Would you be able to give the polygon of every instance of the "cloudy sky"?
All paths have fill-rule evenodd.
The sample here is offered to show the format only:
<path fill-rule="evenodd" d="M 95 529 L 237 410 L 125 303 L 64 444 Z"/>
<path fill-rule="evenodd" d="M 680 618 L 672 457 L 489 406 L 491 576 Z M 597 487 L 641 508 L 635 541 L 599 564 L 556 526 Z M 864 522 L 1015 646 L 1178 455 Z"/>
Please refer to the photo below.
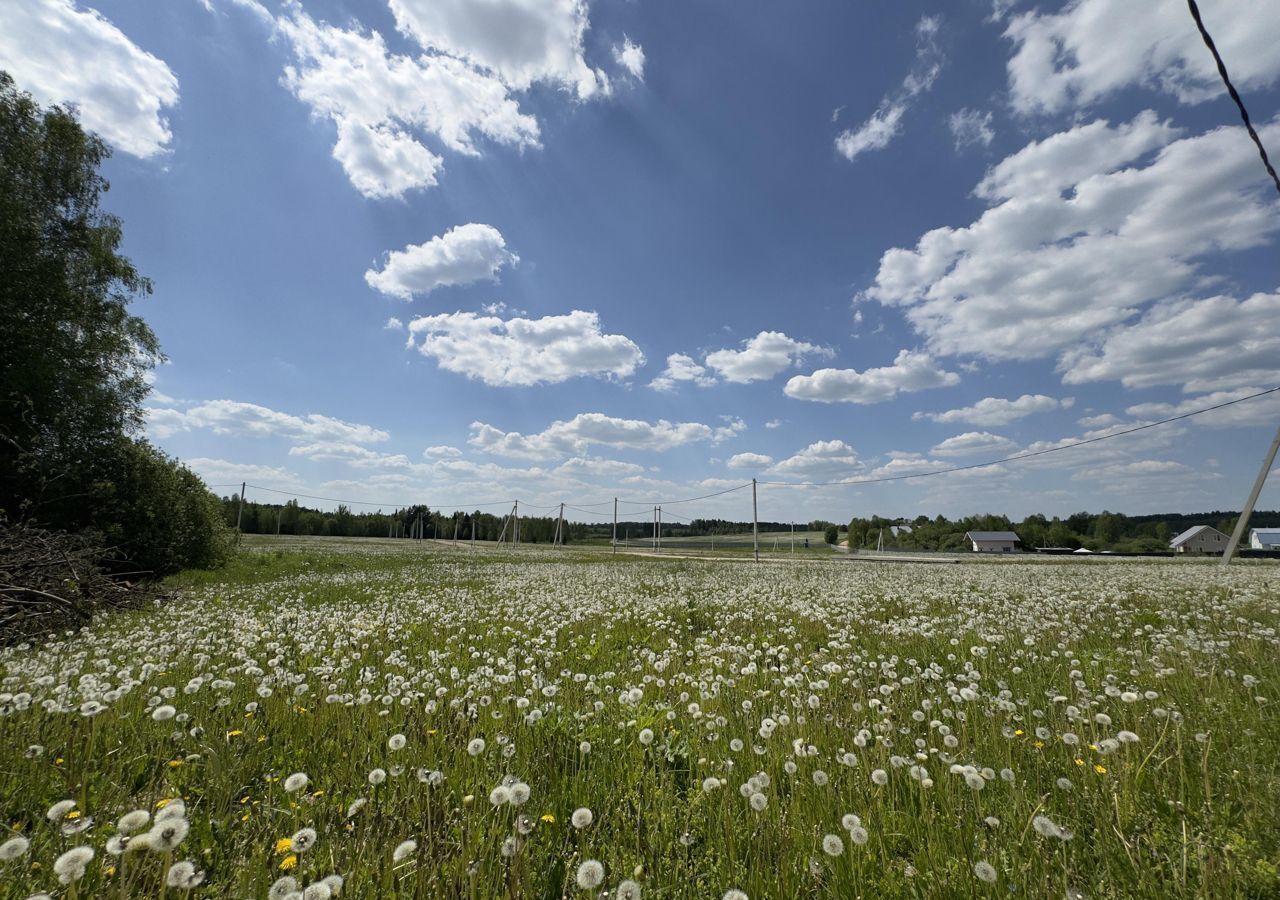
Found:
<path fill-rule="evenodd" d="M 140 306 L 171 360 L 157 371 L 148 434 L 215 484 L 238 482 L 321 496 L 448 507 L 519 498 L 524 505 L 688 498 L 759 480 L 790 483 L 882 478 L 981 462 L 1107 433 L 1280 384 L 1280 206 L 1181 0 L 959 0 L 912 3 L 629 0 L 125 0 L 27 0 L 6 10 L 0 64 L 41 101 L 69 102 L 114 147 L 108 207 L 125 219 L 126 250 L 157 288 Z M 1130 513 L 1239 507 L 1280 414 L 1274 397 L 1084 448 L 940 477 L 841 487 L 761 487 L 761 519 L 1119 509 Z M 1201 0 L 1205 18 L 1274 155 L 1280 155 L 1280 21 L 1270 0 Z M 750 490 L 668 508 L 668 515 L 750 517 Z M 1280 504 L 1274 483 L 1262 503 Z"/>

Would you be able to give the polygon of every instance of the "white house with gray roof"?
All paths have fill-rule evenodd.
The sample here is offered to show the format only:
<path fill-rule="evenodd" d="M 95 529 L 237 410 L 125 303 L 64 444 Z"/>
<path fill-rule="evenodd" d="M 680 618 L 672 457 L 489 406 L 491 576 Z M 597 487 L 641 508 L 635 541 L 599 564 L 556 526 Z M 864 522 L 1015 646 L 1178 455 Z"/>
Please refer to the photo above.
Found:
<path fill-rule="evenodd" d="M 974 531 L 966 533 L 965 539 L 971 542 L 973 552 L 1003 553 L 1016 552 L 1021 539 L 1012 531 Z"/>
<path fill-rule="evenodd" d="M 1250 530 L 1250 547 L 1254 549 L 1271 550 L 1280 550 L 1280 528 L 1255 528 Z"/>
<path fill-rule="evenodd" d="M 1228 536 L 1208 525 L 1199 525 L 1188 529 L 1171 540 L 1169 548 L 1179 553 L 1220 553 L 1225 551 L 1228 541 Z"/>

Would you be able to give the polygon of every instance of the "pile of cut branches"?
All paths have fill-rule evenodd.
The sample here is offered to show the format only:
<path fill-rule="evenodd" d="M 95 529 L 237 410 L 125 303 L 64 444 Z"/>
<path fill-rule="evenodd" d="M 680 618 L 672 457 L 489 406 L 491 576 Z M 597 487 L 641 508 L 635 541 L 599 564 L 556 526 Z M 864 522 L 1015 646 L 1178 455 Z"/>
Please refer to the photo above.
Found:
<path fill-rule="evenodd" d="M 87 535 L 51 531 L 25 524 L 12 524 L 0 519 L 0 645 L 58 630 L 83 625 L 99 610 L 132 606 L 159 595 L 154 586 L 146 582 L 147 572 L 114 572 L 121 562 L 113 558 L 109 550 Z"/>

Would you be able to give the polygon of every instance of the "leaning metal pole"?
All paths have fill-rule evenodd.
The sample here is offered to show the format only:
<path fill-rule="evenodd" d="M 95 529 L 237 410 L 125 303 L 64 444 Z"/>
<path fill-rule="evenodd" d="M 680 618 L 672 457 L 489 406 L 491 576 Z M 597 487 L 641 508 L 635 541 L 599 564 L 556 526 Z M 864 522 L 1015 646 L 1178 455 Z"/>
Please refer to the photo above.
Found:
<path fill-rule="evenodd" d="M 1250 517 L 1280 447 L 1280 427 L 1278 427 L 1276 435 L 1271 444 L 1243 509 L 1242 510 L 1222 559 L 1223 567 L 1229 565 L 1248 523 Z"/>

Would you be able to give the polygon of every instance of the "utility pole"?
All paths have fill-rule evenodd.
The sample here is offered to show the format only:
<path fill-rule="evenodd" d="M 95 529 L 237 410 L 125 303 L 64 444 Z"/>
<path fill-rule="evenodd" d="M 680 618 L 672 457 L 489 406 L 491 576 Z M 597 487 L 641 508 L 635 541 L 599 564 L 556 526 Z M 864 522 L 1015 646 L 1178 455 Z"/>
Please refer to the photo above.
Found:
<path fill-rule="evenodd" d="M 1280 446 L 1280 427 L 1275 435 L 1243 509 L 1237 522 L 1222 558 L 1222 565 L 1226 567 L 1230 563 L 1245 530 L 1255 504 L 1272 466 Z"/>
<path fill-rule="evenodd" d="M 661 542 L 662 512 L 660 505 L 657 508 L 657 523 L 658 527 L 657 534 L 657 549 L 660 554 L 662 547 Z"/>
<path fill-rule="evenodd" d="M 615 496 L 613 507 L 612 548 L 612 554 L 616 556 L 617 548 L 617 527 L 618 501 Z"/>
<path fill-rule="evenodd" d="M 239 544 L 241 535 L 241 524 L 244 502 L 245 489 L 247 485 L 247 482 L 242 482 L 242 489 L 240 493 L 236 527 L 237 529 L 237 544 Z"/>
<path fill-rule="evenodd" d="M 753 478 L 752 483 L 753 495 L 753 550 L 755 562 L 759 562 L 758 529 L 758 515 L 757 492 L 757 480 Z"/>
<path fill-rule="evenodd" d="M 791 554 L 794 558 L 795 550 L 795 525 L 794 520 L 791 524 Z"/>
<path fill-rule="evenodd" d="M 458 532 L 460 524 L 461 518 L 455 515 L 455 527 L 453 537 L 453 543 L 456 547 L 457 542 Z"/>
<path fill-rule="evenodd" d="M 277 527 L 276 535 L 279 536 L 281 532 L 283 505 L 278 508 Z"/>
<path fill-rule="evenodd" d="M 473 513 L 470 520 L 470 546 L 473 552 L 475 548 L 476 530 L 478 515 Z"/>
<path fill-rule="evenodd" d="M 657 547 L 657 507 L 656 504 L 653 508 L 652 517 L 651 551 L 656 553 Z"/>
<path fill-rule="evenodd" d="M 519 535 L 520 521 L 518 513 L 518 500 L 514 501 L 513 510 L 514 525 L 513 530 L 513 544 L 519 544 Z"/>

